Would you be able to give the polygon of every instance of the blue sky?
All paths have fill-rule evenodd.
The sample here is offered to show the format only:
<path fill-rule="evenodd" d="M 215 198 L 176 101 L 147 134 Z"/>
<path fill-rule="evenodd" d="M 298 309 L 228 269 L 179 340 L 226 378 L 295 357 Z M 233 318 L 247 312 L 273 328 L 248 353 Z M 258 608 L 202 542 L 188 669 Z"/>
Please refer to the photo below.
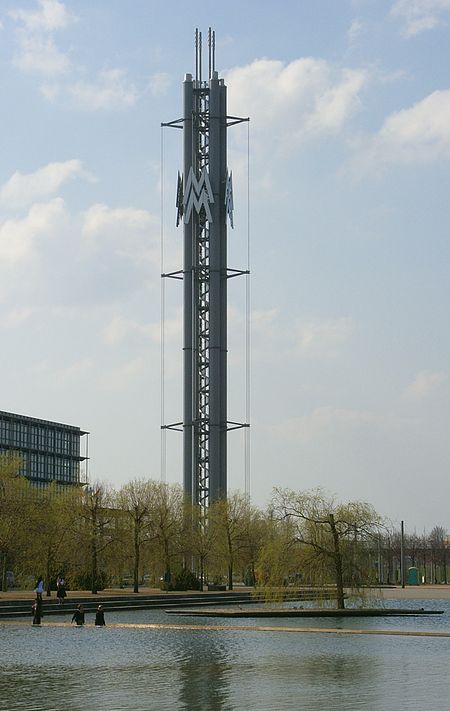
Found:
<path fill-rule="evenodd" d="M 303 489 L 321 486 L 343 499 L 367 499 L 383 514 L 420 531 L 438 524 L 449 528 L 449 272 L 450 64 L 450 0 L 331 0 L 170 4 L 150 1 L 2 0 L 0 7 L 0 66 L 3 103 L 0 138 L 0 354 L 2 409 L 75 424 L 90 431 L 90 476 L 119 486 L 134 476 L 160 477 L 160 225 L 162 209 L 166 269 L 179 268 L 182 235 L 174 226 L 176 173 L 181 167 L 181 132 L 165 130 L 162 182 L 160 123 L 180 117 L 183 75 L 194 70 L 193 31 L 215 28 L 217 67 L 228 85 L 229 113 L 250 116 L 250 210 L 252 337 L 251 490 L 254 503 L 265 505 L 274 485 Z M 230 266 L 245 267 L 247 231 L 247 126 L 229 129 L 229 162 L 235 182 L 235 230 L 229 232 Z M 240 421 L 246 416 L 243 392 L 244 284 L 229 285 L 229 418 Z M 181 413 L 181 290 L 171 283 L 167 288 L 166 331 L 166 420 L 177 421 Z M 242 433 L 230 433 L 230 488 L 244 489 Z M 181 438 L 169 433 L 166 477 L 180 482 Z"/>

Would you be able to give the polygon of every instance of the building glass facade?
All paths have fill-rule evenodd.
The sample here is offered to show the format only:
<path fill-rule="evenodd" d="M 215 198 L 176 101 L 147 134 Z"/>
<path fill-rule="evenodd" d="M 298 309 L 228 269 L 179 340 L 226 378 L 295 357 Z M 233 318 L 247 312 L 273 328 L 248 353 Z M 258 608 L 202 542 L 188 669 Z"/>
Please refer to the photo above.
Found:
<path fill-rule="evenodd" d="M 17 452 L 22 458 L 23 462 L 21 470 L 21 474 L 37 485 L 43 486 L 53 481 L 61 485 L 80 485 L 80 463 L 88 457 L 81 455 L 81 437 L 89 434 L 77 427 L 6 412 L 0 410 L 0 453 L 6 453 Z"/>

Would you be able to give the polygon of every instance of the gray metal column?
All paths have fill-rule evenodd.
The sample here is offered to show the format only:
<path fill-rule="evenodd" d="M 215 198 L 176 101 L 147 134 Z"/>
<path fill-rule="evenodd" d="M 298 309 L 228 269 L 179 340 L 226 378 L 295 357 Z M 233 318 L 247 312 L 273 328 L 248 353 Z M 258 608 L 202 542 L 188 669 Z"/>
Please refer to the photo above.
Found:
<path fill-rule="evenodd" d="M 184 300 L 183 319 L 183 358 L 184 380 L 183 407 L 183 469 L 184 491 L 191 499 L 195 486 L 193 480 L 193 384 L 193 293 L 194 270 L 193 255 L 193 218 L 186 224 L 183 220 L 184 228 L 183 283 Z M 184 184 L 193 163 L 193 122 L 194 100 L 192 74 L 186 74 L 183 86 L 184 98 L 184 119 L 183 132 L 184 154 Z"/>
<path fill-rule="evenodd" d="M 227 171 L 226 154 L 226 90 L 222 80 L 218 79 L 217 71 L 213 73 L 210 83 L 209 114 L 209 172 L 214 201 L 211 206 L 212 218 L 209 237 L 210 241 L 210 502 L 226 496 L 226 447 L 227 425 L 227 384 L 226 379 L 227 353 L 227 256 L 226 241 L 227 237 L 225 199 L 226 175 Z"/>
<path fill-rule="evenodd" d="M 208 35 L 209 57 L 208 80 L 202 81 L 202 34 L 196 29 L 196 77 L 186 73 L 183 87 L 184 99 L 183 117 L 160 125 L 183 130 L 184 157 L 183 176 L 179 178 L 177 188 L 177 225 L 184 224 L 183 268 L 161 276 L 183 280 L 183 421 L 170 424 L 161 423 L 162 429 L 183 430 L 183 471 L 184 491 L 188 498 L 206 514 L 209 504 L 227 496 L 227 435 L 230 430 L 249 427 L 249 423 L 228 421 L 227 402 L 227 282 L 230 277 L 246 275 L 250 272 L 227 267 L 227 217 L 233 227 L 232 179 L 227 166 L 227 128 L 250 119 L 227 115 L 227 89 L 215 68 L 215 34 L 210 27 Z"/>

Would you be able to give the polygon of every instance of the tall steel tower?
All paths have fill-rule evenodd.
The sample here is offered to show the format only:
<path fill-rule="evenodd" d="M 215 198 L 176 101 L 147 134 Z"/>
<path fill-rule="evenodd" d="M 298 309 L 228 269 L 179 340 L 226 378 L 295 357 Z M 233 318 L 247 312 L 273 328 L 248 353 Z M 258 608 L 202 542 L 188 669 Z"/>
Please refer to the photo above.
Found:
<path fill-rule="evenodd" d="M 227 267 L 227 219 L 233 227 L 233 204 L 232 177 L 227 168 L 227 127 L 249 119 L 227 116 L 227 88 L 215 68 L 215 33 L 208 29 L 208 78 L 202 79 L 202 34 L 196 29 L 195 41 L 196 55 L 195 77 L 186 73 L 183 86 L 184 98 L 183 118 L 163 125 L 183 128 L 184 173 L 178 176 L 177 195 L 177 225 L 183 223 L 184 239 L 183 271 L 162 275 L 183 279 L 184 304 L 183 345 L 184 395 L 183 406 L 183 422 L 164 426 L 169 429 L 178 429 L 182 424 L 183 438 L 183 468 L 184 490 L 194 503 L 206 508 L 210 502 L 227 496 L 227 431 L 249 425 L 227 421 L 227 282 L 230 277 L 249 273 Z"/>

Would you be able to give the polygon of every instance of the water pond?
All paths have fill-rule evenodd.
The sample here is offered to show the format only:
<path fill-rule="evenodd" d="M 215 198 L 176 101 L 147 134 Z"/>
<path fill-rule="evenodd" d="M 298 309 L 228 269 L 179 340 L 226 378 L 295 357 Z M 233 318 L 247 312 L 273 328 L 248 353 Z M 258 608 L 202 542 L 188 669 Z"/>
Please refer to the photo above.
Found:
<path fill-rule="evenodd" d="M 25 711 L 154 710 L 222 711 L 303 709 L 311 711 L 388 711 L 401 708 L 446 711 L 450 708 L 450 637 L 342 634 L 286 631 L 280 628 L 392 630 L 433 632 L 450 631 L 450 601 L 435 600 L 404 603 L 400 605 L 445 610 L 445 615 L 428 617 L 347 619 L 227 619 L 195 618 L 167 615 L 163 611 L 109 612 L 105 628 L 69 626 L 70 617 L 44 617 L 42 628 L 33 628 L 30 620 L 0 623 L 0 709 Z M 272 631 L 257 629 L 264 626 L 279 628 Z M 400 606 L 398 601 L 386 602 L 387 606 Z M 234 624 L 240 629 L 221 629 Z"/>

